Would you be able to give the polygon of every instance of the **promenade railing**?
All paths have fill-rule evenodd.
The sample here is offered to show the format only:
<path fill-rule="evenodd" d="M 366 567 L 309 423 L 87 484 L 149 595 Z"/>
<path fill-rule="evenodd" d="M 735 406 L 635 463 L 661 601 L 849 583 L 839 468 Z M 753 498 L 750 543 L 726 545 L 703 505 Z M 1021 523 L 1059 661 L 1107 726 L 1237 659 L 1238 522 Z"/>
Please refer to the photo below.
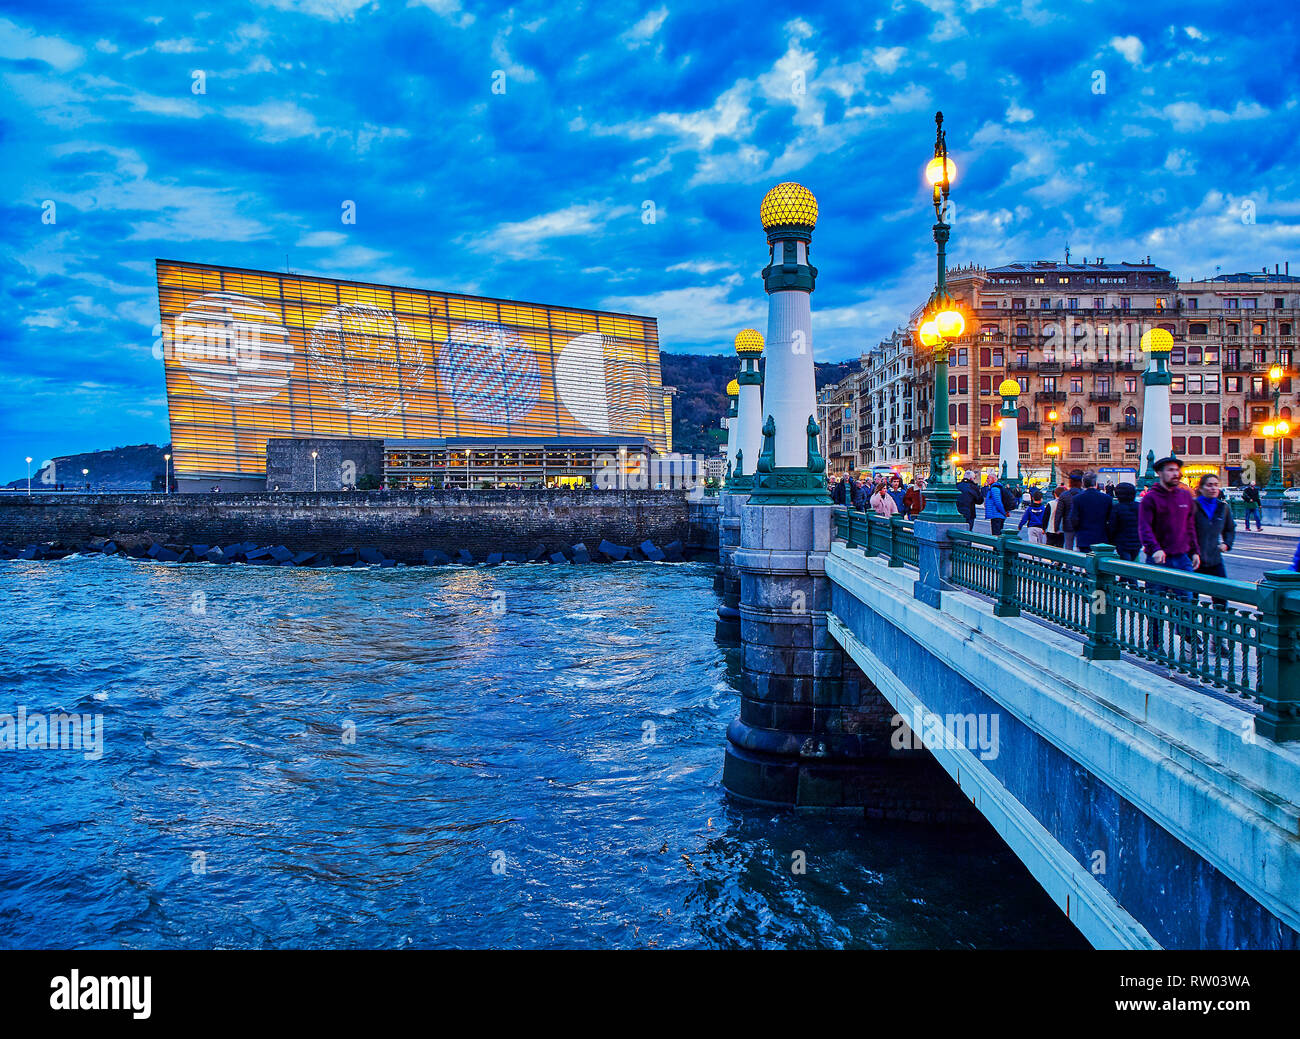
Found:
<path fill-rule="evenodd" d="M 952 584 L 991 598 L 998 616 L 1030 615 L 1082 637 L 1085 658 L 1110 661 L 1127 655 L 1259 706 L 1257 728 L 1280 739 L 1300 738 L 1300 575 L 1283 572 L 1267 574 L 1259 583 L 1223 579 L 1120 559 L 1111 545 L 1095 545 L 1088 554 L 1026 542 L 1013 533 L 994 536 L 950 530 Z M 885 518 L 849 511 L 837 514 L 837 533 L 851 546 L 887 558 L 890 566 L 916 565 L 916 542 L 911 523 L 899 517 Z"/>

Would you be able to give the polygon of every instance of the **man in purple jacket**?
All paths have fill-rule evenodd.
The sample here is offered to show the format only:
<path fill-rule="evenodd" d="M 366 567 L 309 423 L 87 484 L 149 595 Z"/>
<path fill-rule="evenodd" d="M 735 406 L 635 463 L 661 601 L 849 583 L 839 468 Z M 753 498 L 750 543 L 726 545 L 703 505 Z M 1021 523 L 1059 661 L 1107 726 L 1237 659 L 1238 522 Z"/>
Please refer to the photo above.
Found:
<path fill-rule="evenodd" d="M 1154 468 L 1159 480 L 1143 494 L 1139 506 L 1138 533 L 1149 563 L 1189 572 L 1195 571 L 1199 565 L 1199 546 L 1195 524 L 1195 501 L 1192 492 L 1181 482 L 1181 462 L 1172 456 L 1158 460 Z M 1182 640 L 1181 655 L 1185 657 L 1200 653 L 1200 641 L 1190 628 L 1178 624 L 1177 631 Z M 1162 590 L 1171 597 L 1190 601 L 1193 597 L 1191 591 L 1152 585 L 1149 590 Z M 1149 628 L 1149 636 L 1163 645 L 1163 633 L 1154 621 Z"/>

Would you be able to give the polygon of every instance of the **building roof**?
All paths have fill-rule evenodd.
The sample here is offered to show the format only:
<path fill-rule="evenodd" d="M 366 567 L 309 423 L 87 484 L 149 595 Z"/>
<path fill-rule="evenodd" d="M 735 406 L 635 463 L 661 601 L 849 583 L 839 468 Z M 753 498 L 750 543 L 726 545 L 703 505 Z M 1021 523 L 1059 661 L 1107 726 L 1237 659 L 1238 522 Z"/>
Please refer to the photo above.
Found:
<path fill-rule="evenodd" d="M 1081 263 L 1040 260 L 1038 261 L 1021 261 L 985 269 L 988 275 L 1045 272 L 1072 273 L 1087 273 L 1100 271 L 1169 273 L 1168 269 L 1149 263 L 1105 263 L 1101 262 Z"/>
<path fill-rule="evenodd" d="M 1245 282 L 1268 283 L 1291 283 L 1300 282 L 1300 276 L 1278 273 L 1262 272 L 1246 272 L 1218 275 L 1208 280 L 1214 282 L 1227 282 L 1234 283 Z"/>

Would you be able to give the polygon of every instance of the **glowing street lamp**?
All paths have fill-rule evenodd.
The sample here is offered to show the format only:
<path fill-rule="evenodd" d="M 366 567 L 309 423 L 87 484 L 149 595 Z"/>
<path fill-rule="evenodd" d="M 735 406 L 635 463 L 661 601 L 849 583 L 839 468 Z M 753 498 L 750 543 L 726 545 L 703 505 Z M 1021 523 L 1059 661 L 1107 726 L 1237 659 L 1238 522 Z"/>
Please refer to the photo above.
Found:
<path fill-rule="evenodd" d="M 318 465 L 317 461 L 318 457 L 318 452 L 314 450 L 310 453 L 313 460 L 313 490 L 318 491 L 318 478 L 317 480 Z"/>
<path fill-rule="evenodd" d="M 165 493 L 170 494 L 170 486 L 171 482 L 170 469 L 170 461 L 172 457 L 170 453 L 164 453 L 165 467 Z"/>
<path fill-rule="evenodd" d="M 934 420 L 930 437 L 931 478 L 921 518 L 936 522 L 959 522 L 962 518 L 956 507 L 958 493 L 954 477 L 955 460 L 954 441 L 948 422 L 948 378 L 949 340 L 960 337 L 965 332 L 966 322 L 958 302 L 946 292 L 946 244 L 950 235 L 950 226 L 945 220 L 951 182 L 956 174 L 955 164 L 948 158 L 942 112 L 937 112 L 934 156 L 925 169 L 925 177 L 931 188 L 936 221 L 932 229 L 937 251 L 937 270 L 936 287 L 925 307 L 917 333 L 921 346 L 934 351 L 935 368 L 934 385 Z"/>
<path fill-rule="evenodd" d="M 1045 452 L 1049 457 L 1051 463 L 1050 480 L 1049 487 L 1053 488 L 1057 485 L 1056 466 L 1056 459 L 1060 452 L 1060 448 L 1056 441 L 1055 434 L 1055 425 L 1060 416 L 1054 407 L 1047 413 L 1047 419 L 1050 424 L 1050 438 L 1045 448 Z"/>
<path fill-rule="evenodd" d="M 1273 421 L 1263 427 L 1262 431 L 1265 438 L 1274 438 L 1272 465 L 1268 485 L 1264 492 L 1264 497 L 1280 499 L 1283 492 L 1282 459 L 1282 441 L 1290 432 L 1290 424 L 1280 417 L 1280 387 L 1284 372 L 1280 364 L 1273 364 L 1268 371 L 1268 377 L 1273 395 Z"/>
<path fill-rule="evenodd" d="M 26 456 L 27 470 L 27 494 L 29 498 L 31 495 L 31 464 L 34 459 L 30 456 Z"/>
<path fill-rule="evenodd" d="M 86 491 L 89 491 L 90 488 L 88 478 L 88 468 L 83 468 L 82 473 Z"/>

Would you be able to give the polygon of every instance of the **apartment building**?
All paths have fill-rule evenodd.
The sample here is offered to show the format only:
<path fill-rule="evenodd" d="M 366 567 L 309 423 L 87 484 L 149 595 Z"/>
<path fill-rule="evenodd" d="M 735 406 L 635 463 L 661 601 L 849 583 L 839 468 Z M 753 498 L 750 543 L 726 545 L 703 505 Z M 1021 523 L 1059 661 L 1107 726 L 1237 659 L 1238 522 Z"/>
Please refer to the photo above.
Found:
<path fill-rule="evenodd" d="M 997 386 L 1008 375 L 1023 387 L 1019 403 L 1021 471 L 1030 479 L 1046 479 L 1050 468 L 1044 447 L 1053 437 L 1060 447 L 1059 468 L 1092 468 L 1116 480 L 1133 478 L 1141 473 L 1142 372 L 1147 362 L 1140 345 L 1142 333 L 1154 327 L 1166 328 L 1176 339 L 1169 363 L 1174 377 L 1171 395 L 1175 452 L 1185 459 L 1187 476 L 1211 471 L 1236 483 L 1245 456 L 1272 450 L 1255 431 L 1272 410 L 1267 368 L 1275 363 L 1282 365 L 1281 405 L 1284 416 L 1297 408 L 1293 333 L 1300 319 L 1300 279 L 1282 271 L 1224 275 L 1183 283 L 1148 258 L 1142 263 L 1108 263 L 1104 260 L 1019 262 L 991 268 L 974 265 L 948 271 L 948 292 L 964 302 L 972 316 L 965 336 L 952 346 L 949 371 L 949 422 L 961 468 L 996 468 L 1000 443 Z M 918 354 L 915 365 L 913 456 L 925 473 L 925 443 L 933 423 L 933 358 Z M 1295 440 L 1285 445 L 1290 458 Z"/>
<path fill-rule="evenodd" d="M 913 463 L 914 380 L 912 334 L 900 328 L 887 339 L 861 353 L 859 371 L 836 384 L 825 386 L 818 392 L 819 423 L 823 429 L 821 447 L 831 473 L 897 471 L 910 480 Z"/>

